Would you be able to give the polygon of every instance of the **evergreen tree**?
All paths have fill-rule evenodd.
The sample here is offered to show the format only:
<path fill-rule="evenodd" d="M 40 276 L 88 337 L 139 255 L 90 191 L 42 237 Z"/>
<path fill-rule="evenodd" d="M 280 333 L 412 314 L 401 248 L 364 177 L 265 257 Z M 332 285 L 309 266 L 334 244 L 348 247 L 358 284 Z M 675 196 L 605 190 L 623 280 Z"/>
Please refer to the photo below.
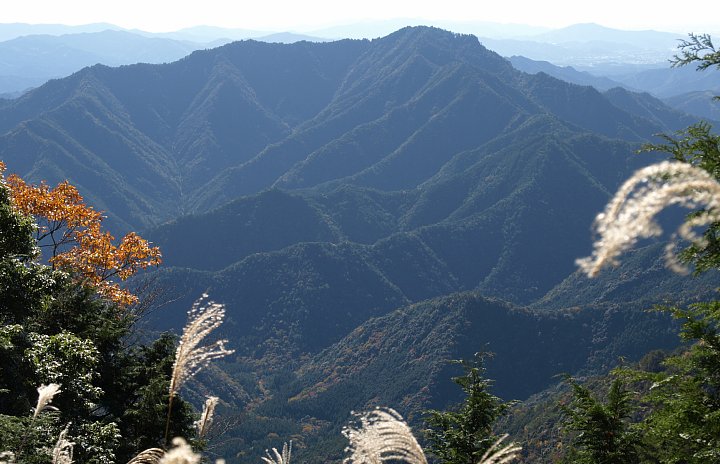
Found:
<path fill-rule="evenodd" d="M 165 336 L 150 346 L 130 346 L 126 342 L 134 321 L 133 314 L 76 279 L 69 272 L 56 270 L 39 262 L 34 219 L 19 212 L 12 203 L 8 188 L 1 175 L 4 166 L 0 164 L 0 452 L 13 451 L 19 462 L 49 463 L 50 456 L 37 450 L 52 449 L 60 434 L 69 424 L 68 439 L 75 443 L 74 458 L 76 462 L 95 463 L 125 462 L 144 448 L 163 444 L 163 433 L 167 409 L 169 381 L 175 350 L 175 337 Z M 177 398 L 171 423 L 172 434 L 192 438 L 193 413 L 189 405 Z M 38 399 L 38 386 L 60 383 L 60 390 L 53 399 L 51 406 L 58 409 L 32 414 Z"/>
<path fill-rule="evenodd" d="M 684 340 L 692 343 L 688 348 L 666 359 L 664 363 L 666 369 L 656 373 L 648 372 L 637 372 L 632 376 L 649 382 L 651 386 L 645 399 L 652 407 L 648 417 L 638 426 L 645 437 L 644 441 L 655 461 L 662 463 L 684 463 L 691 464 L 720 463 L 720 301 L 695 304 L 686 309 L 666 308 L 683 321 L 681 336 Z"/>
<path fill-rule="evenodd" d="M 511 405 L 490 393 L 492 382 L 484 377 L 485 372 L 484 361 L 487 354 L 477 353 L 473 361 L 452 361 L 464 368 L 464 375 L 452 379 L 460 386 L 466 395 L 464 402 L 455 410 L 446 411 L 428 410 L 425 421 L 428 427 L 425 433 L 429 444 L 429 449 L 441 462 L 449 464 L 474 464 L 479 462 L 484 453 L 499 439 L 493 432 L 493 426 L 499 417 L 507 411 Z"/>
<path fill-rule="evenodd" d="M 665 369 L 658 372 L 634 372 L 631 377 L 648 381 L 650 387 L 645 399 L 652 407 L 639 427 L 644 436 L 643 445 L 648 451 L 646 462 L 701 464 L 720 463 L 720 301 L 693 304 L 686 308 L 667 307 L 659 309 L 670 312 L 682 322 L 681 338 L 689 344 L 677 354 L 668 357 L 664 363 Z M 632 189 L 624 186 L 611 204 L 617 207 L 615 213 L 624 207 L 641 212 L 644 198 L 655 199 L 652 212 L 671 204 L 705 208 L 692 213 L 684 224 L 682 236 L 695 238 L 692 227 L 707 226 L 701 240 L 696 240 L 680 254 L 680 260 L 695 267 L 696 274 L 720 267 L 720 207 L 720 136 L 714 134 L 709 124 L 701 122 L 673 135 L 663 135 L 664 143 L 647 145 L 644 149 L 670 153 L 675 161 L 692 165 L 672 164 L 656 165 L 658 170 L 637 182 L 648 187 L 639 190 L 640 200 L 630 197 Z M 715 48 L 710 37 L 690 34 L 690 40 L 681 43 L 681 54 L 675 57 L 674 65 L 680 66 L 697 63 L 700 70 L 720 67 L 720 53 Z M 599 241 L 593 256 L 595 267 L 586 266 L 591 260 L 581 263 L 591 273 L 604 262 L 608 262 L 625 247 L 627 236 L 641 235 L 637 231 L 646 231 L 648 225 L 642 221 L 632 229 L 614 236 L 626 241 L 617 246 L 614 240 Z M 576 389 L 576 398 L 581 398 L 574 421 L 574 427 L 598 433 L 601 429 L 589 428 L 588 413 L 604 406 L 588 398 L 586 392 Z M 578 453 L 584 453 L 600 436 L 586 436 Z M 602 217 L 601 226 L 613 219 L 616 215 Z M 649 221 L 652 215 L 646 214 L 643 219 Z M 652 166 L 642 172 L 652 172 Z M 624 216 L 637 218 L 641 214 Z M 673 188 L 662 190 L 671 184 Z"/>
<path fill-rule="evenodd" d="M 631 398 L 632 393 L 624 388 L 622 380 L 617 378 L 611 383 L 605 403 L 595 397 L 589 388 L 580 384 L 572 378 L 568 378 L 567 383 L 572 387 L 573 397 L 570 405 L 562 407 L 567 418 L 565 426 L 566 431 L 573 434 L 571 450 L 565 458 L 564 462 L 582 464 L 634 464 L 640 462 L 638 448 L 640 440 L 638 435 L 632 430 L 627 421 L 632 411 Z"/>
<path fill-rule="evenodd" d="M 665 363 L 667 369 L 659 373 L 645 373 L 639 377 L 653 381 L 647 399 L 654 408 L 641 426 L 656 458 L 663 463 L 720 463 L 720 301 L 716 301 L 694 304 L 687 308 L 670 307 L 662 309 L 671 313 L 682 322 L 681 338 L 691 345 L 680 354 L 668 357 Z M 645 150 L 658 150 L 670 153 L 674 159 L 700 167 L 720 181 L 720 136 L 714 134 L 709 123 L 701 122 L 673 136 L 664 136 L 665 144 L 645 146 Z M 704 233 L 702 242 L 694 243 L 681 253 L 681 259 L 694 266 L 696 274 L 720 267 L 720 222 L 713 222 Z M 681 53 L 675 57 L 674 66 L 697 64 L 698 70 L 720 68 L 720 53 L 713 44 L 710 36 L 690 34 L 690 39 L 681 43 Z M 691 218 L 706 213 L 698 210 Z"/>

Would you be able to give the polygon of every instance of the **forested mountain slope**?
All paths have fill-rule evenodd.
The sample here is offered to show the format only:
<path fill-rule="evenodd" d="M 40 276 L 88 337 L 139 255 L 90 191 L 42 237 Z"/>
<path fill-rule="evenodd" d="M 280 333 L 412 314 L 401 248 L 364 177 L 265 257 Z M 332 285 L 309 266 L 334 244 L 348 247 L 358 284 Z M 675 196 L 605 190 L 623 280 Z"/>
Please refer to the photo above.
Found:
<path fill-rule="evenodd" d="M 665 127 L 619 109 L 592 88 L 571 85 L 542 74 L 533 76 L 517 72 L 508 62 L 481 46 L 476 38 L 421 27 L 407 28 L 381 39 L 324 43 L 269 44 L 251 41 L 237 42 L 216 49 L 196 52 L 178 62 L 162 65 L 135 65 L 113 68 L 98 65 L 47 84 L 19 98 L 0 104 L 0 154 L 15 171 L 32 179 L 53 181 L 68 178 L 124 228 L 147 227 L 193 211 L 204 211 L 245 194 L 254 194 L 273 185 L 284 188 L 305 188 L 335 181 L 385 190 L 412 189 L 433 176 L 456 154 L 478 147 L 521 126 L 533 116 L 547 115 L 604 135 L 638 141 Z"/>
<path fill-rule="evenodd" d="M 153 329 L 178 328 L 184 323 L 188 306 L 204 291 L 227 306 L 227 322 L 222 328 L 237 354 L 221 369 L 233 377 L 231 406 L 252 416 L 237 432 L 246 447 L 272 447 L 268 433 L 296 435 L 298 446 L 313 442 L 338 450 L 331 436 L 352 408 L 384 402 L 410 413 L 452 400 L 445 361 L 487 349 L 497 353 L 498 361 L 491 370 L 503 395 L 525 397 L 548 385 L 556 373 L 606 367 L 619 355 L 637 356 L 646 350 L 676 341 L 668 319 L 645 313 L 637 295 L 655 296 L 658 283 L 676 283 L 663 271 L 643 275 L 644 285 L 634 289 L 624 270 L 589 284 L 575 274 L 574 259 L 590 253 L 592 219 L 630 172 L 659 158 L 633 152 L 655 133 L 684 127 L 689 120 L 651 97 L 618 89 L 603 93 L 542 74 L 524 74 L 472 37 L 419 26 L 373 40 L 283 45 L 245 41 L 195 53 L 173 64 L 87 68 L 67 78 L 53 81 L 15 100 L 0 102 L 0 156 L 11 170 L 32 181 L 69 179 L 97 209 L 103 210 L 116 230 L 139 229 L 164 250 L 165 267 L 152 274 L 153 285 L 168 292 L 170 302 L 146 319 Z"/>

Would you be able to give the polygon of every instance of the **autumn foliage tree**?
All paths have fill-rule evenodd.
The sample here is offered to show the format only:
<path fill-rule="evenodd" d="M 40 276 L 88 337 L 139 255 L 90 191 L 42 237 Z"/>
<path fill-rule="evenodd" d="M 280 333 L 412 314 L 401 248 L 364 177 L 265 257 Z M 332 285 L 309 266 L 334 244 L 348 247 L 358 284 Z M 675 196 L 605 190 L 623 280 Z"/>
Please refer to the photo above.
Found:
<path fill-rule="evenodd" d="M 64 183 L 53 189 L 43 184 L 33 188 L 15 177 L 8 183 L 3 175 L 4 165 L 0 162 L 0 463 L 8 459 L 8 452 L 14 453 L 14 462 L 26 464 L 49 464 L 60 461 L 51 453 L 61 433 L 74 445 L 73 462 L 88 464 L 125 463 L 143 449 L 163 446 L 170 380 L 173 369 L 176 338 L 167 333 L 148 345 L 136 342 L 139 334 L 134 334 L 137 312 L 123 310 L 119 302 L 131 301 L 132 295 L 107 293 L 112 279 L 119 280 L 159 259 L 159 253 L 132 233 L 117 242 L 100 228 L 101 216 L 86 205 L 71 185 Z M 174 399 L 170 430 L 171 436 L 194 437 L 192 407 L 179 396 Z M 51 384 L 59 385 L 50 409 L 32 405 L 43 404 L 41 391 Z M 46 245 L 53 267 L 40 261 L 39 245 Z"/>
<path fill-rule="evenodd" d="M 139 270 L 158 265 L 162 261 L 159 247 L 153 247 L 136 233 L 130 232 L 117 242 L 109 232 L 102 230 L 103 215 L 86 204 L 76 188 L 67 181 L 62 182 L 53 188 L 43 182 L 38 185 L 29 184 L 13 173 L 6 180 L 14 207 L 23 213 L 35 217 L 38 224 L 36 238 L 39 246 L 51 250 L 49 261 L 53 267 L 67 272 L 80 282 L 95 287 L 99 294 L 124 307 L 137 303 L 138 297 L 119 286 L 117 279 L 124 281 Z M 5 165 L 0 163 L 0 176 L 5 171 Z"/>

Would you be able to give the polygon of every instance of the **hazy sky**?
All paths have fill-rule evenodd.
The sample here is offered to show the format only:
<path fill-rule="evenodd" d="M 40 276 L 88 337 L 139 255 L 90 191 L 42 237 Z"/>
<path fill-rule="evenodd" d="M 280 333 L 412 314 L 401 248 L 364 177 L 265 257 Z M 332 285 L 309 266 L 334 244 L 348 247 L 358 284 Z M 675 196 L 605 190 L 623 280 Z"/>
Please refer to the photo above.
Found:
<path fill-rule="evenodd" d="M 195 25 L 205 25 L 272 30 L 310 30 L 314 28 L 369 19 L 413 18 L 445 20 L 486 21 L 557 27 L 583 22 L 595 22 L 606 26 L 627 29 L 655 29 L 682 32 L 712 32 L 720 29 L 720 0 L 695 0 L 686 4 L 673 0 L 606 0 L 600 1 L 562 0 L 353 0 L 201 0 L 6 0 L 2 2 L 0 22 L 59 23 L 75 25 L 96 22 L 108 22 L 127 28 L 137 28 L 154 32 L 168 31 Z"/>

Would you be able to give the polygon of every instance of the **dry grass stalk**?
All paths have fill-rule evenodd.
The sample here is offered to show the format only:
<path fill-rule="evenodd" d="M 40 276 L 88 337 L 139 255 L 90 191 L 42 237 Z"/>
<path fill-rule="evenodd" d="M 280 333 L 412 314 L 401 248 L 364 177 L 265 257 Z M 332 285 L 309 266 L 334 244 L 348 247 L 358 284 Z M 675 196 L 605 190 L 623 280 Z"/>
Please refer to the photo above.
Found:
<path fill-rule="evenodd" d="M 691 209 L 704 208 L 706 212 L 685 222 L 677 229 L 676 236 L 702 246 L 704 241 L 694 232 L 693 228 L 705 226 L 720 219 L 720 184 L 706 171 L 686 163 L 674 162 L 662 162 L 639 170 L 623 184 L 603 212 L 596 217 L 594 226 L 599 238 L 595 241 L 593 253 L 590 257 L 577 260 L 578 267 L 590 277 L 596 276 L 601 268 L 609 264 L 616 265 L 618 255 L 631 248 L 638 240 L 661 235 L 662 230 L 655 220 L 657 214 L 668 206 L 676 205 Z M 666 249 L 666 258 L 669 267 L 677 272 L 686 272 L 685 268 L 678 263 L 673 252 L 674 246 L 672 242 Z"/>
<path fill-rule="evenodd" d="M 60 434 L 57 442 L 52 452 L 52 464 L 73 464 L 73 453 L 74 443 L 66 439 L 69 427 L 69 424 Z"/>
<path fill-rule="evenodd" d="M 172 441 L 174 448 L 166 452 L 159 462 L 161 464 L 199 464 L 201 461 L 201 455 L 194 453 L 192 449 L 185 440 L 179 437 L 175 437 Z"/>
<path fill-rule="evenodd" d="M 164 455 L 165 454 L 164 450 L 157 448 L 150 448 L 143 451 L 133 458 L 126 464 L 158 464 Z"/>
<path fill-rule="evenodd" d="M 519 453 L 522 448 L 514 443 L 510 443 L 502 447 L 502 442 L 508 437 L 507 433 L 498 439 L 484 454 L 478 464 L 506 464 L 511 462 L 519 457 Z"/>
<path fill-rule="evenodd" d="M 165 440 L 168 440 L 173 398 L 185 382 L 204 368 L 213 360 L 227 356 L 235 351 L 224 348 L 227 340 L 220 340 L 208 345 L 200 346 L 204 339 L 214 330 L 222 324 L 225 314 L 225 306 L 208 300 L 208 294 L 203 294 L 201 298 L 196 301 L 188 313 L 188 320 L 177 348 L 169 390 L 169 397 L 168 414 L 166 423 Z"/>
<path fill-rule="evenodd" d="M 290 441 L 288 446 L 288 442 L 283 444 L 282 452 L 280 453 L 276 448 L 272 448 L 274 456 L 270 454 L 269 450 L 266 450 L 266 457 L 260 457 L 266 464 L 290 464 L 291 457 L 292 451 L 292 441 Z"/>
<path fill-rule="evenodd" d="M 202 413 L 199 420 L 195 422 L 195 426 L 197 431 L 198 438 L 203 438 L 207 433 L 212 423 L 215 408 L 216 408 L 219 398 L 215 396 L 211 396 L 206 399 Z"/>
<path fill-rule="evenodd" d="M 345 450 L 351 454 L 344 460 L 344 464 L 381 464 L 391 461 L 402 461 L 412 464 L 428 464 L 425 454 L 400 414 L 394 410 L 389 409 L 377 409 L 359 416 L 359 426 L 348 426 L 344 428 L 343 433 L 348 439 L 351 445 Z"/>
<path fill-rule="evenodd" d="M 228 340 L 219 340 L 209 345 L 200 346 L 203 340 L 214 330 L 222 324 L 225 314 L 225 306 L 211 301 L 204 302 L 209 296 L 205 294 L 194 303 L 188 314 L 188 321 L 185 327 L 177 349 L 169 391 L 171 397 L 177 394 L 183 383 L 207 366 L 212 360 L 224 357 L 235 352 L 224 347 Z"/>
<path fill-rule="evenodd" d="M 39 395 L 38 399 L 37 404 L 34 411 L 33 418 L 36 418 L 43 410 L 48 409 L 57 409 L 49 405 L 55 395 L 61 392 L 59 384 L 52 383 L 48 385 L 42 385 L 39 387 L 37 389 Z"/>

